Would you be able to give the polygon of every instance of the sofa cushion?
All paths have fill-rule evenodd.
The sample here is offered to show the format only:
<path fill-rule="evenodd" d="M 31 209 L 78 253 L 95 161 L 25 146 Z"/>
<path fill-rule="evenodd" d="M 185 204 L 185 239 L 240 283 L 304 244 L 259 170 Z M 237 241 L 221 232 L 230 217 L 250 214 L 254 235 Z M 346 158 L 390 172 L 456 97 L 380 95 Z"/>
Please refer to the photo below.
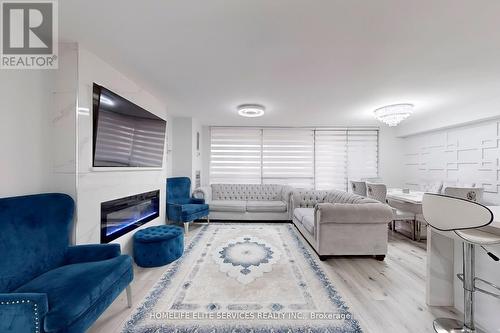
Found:
<path fill-rule="evenodd" d="M 314 215 L 305 215 L 302 220 L 301 223 L 308 232 L 312 235 L 314 235 L 314 227 L 315 229 L 314 222 Z"/>
<path fill-rule="evenodd" d="M 314 217 L 314 209 L 312 208 L 296 208 L 294 211 L 294 216 L 299 222 L 303 222 L 302 221 L 305 216 L 310 216 Z"/>
<path fill-rule="evenodd" d="M 275 200 L 271 201 L 247 201 L 246 204 L 246 210 L 249 212 L 285 212 L 287 211 L 287 207 L 286 203 L 280 200 Z"/>
<path fill-rule="evenodd" d="M 239 212 L 245 212 L 246 210 L 246 201 L 236 200 L 212 200 L 210 203 L 210 210 L 213 211 Z"/>
<path fill-rule="evenodd" d="M 25 293 L 43 293 L 47 294 L 49 306 L 49 310 L 44 319 L 44 325 L 45 331 L 55 331 L 62 330 L 76 321 L 97 303 L 99 303 L 101 298 L 115 287 L 124 275 L 131 276 L 132 262 L 130 256 L 122 255 L 111 259 L 101 261 L 73 264 L 60 267 L 45 273 L 32 280 L 19 288 L 14 292 Z"/>

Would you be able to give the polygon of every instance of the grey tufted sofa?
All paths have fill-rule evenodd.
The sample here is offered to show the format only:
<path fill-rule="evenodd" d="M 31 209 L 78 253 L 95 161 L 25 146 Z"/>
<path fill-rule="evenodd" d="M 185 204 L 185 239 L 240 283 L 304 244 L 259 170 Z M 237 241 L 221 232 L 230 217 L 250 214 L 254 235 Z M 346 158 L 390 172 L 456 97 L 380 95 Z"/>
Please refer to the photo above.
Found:
<path fill-rule="evenodd" d="M 193 191 L 194 198 L 203 198 L 209 204 L 210 210 L 209 218 L 217 220 L 251 220 L 274 221 L 286 221 L 290 220 L 290 214 L 289 207 L 292 188 L 288 186 L 273 184 L 212 184 L 211 186 L 199 188 Z"/>
<path fill-rule="evenodd" d="M 388 205 L 357 195 L 341 191 L 329 190 L 331 191 L 294 191 L 291 196 L 292 221 L 297 228 L 318 254 L 321 260 L 325 260 L 328 256 L 337 255 L 375 255 L 377 259 L 383 260 L 387 251 L 387 225 L 392 219 L 392 210 Z"/>

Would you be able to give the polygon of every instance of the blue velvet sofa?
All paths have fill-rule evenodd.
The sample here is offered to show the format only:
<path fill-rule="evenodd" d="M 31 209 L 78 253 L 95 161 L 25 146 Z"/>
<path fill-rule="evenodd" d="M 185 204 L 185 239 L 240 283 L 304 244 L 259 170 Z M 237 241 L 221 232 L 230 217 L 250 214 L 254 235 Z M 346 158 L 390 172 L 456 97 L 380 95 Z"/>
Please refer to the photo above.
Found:
<path fill-rule="evenodd" d="M 185 231 L 187 233 L 190 222 L 201 218 L 206 217 L 208 222 L 209 208 L 204 199 L 200 199 L 192 198 L 190 193 L 191 189 L 191 180 L 187 177 L 173 177 L 167 179 L 167 216 L 170 221 L 180 223 L 184 223 Z"/>
<path fill-rule="evenodd" d="M 133 278 L 132 260 L 128 255 L 120 255 L 120 246 L 116 244 L 70 246 L 69 241 L 73 217 L 74 205 L 73 200 L 68 195 L 53 193 L 6 198 L 0 200 L 0 333 L 45 332 L 63 333 L 84 332 L 129 284 Z"/>

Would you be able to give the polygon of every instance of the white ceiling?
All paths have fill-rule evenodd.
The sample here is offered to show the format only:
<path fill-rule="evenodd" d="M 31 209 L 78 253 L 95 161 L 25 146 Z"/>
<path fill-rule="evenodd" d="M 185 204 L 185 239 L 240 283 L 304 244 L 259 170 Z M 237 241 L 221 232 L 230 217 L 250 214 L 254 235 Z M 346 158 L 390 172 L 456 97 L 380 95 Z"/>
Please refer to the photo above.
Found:
<path fill-rule="evenodd" d="M 390 0 L 179 0 L 103 0 L 97 1 L 65 0 L 59 2 L 61 36 L 64 40 L 77 41 L 115 67 L 133 77 L 165 102 L 171 114 L 198 117 L 204 124 L 277 125 L 375 125 L 372 110 L 383 105 L 401 102 L 414 103 L 416 107 L 415 122 L 433 113 L 452 110 L 461 105 L 469 105 L 478 100 L 498 100 L 500 85 L 500 0 L 426 0 L 412 1 Z M 255 119 L 242 118 L 237 115 L 236 106 L 243 103 L 262 103 L 269 109 L 264 117 Z"/>

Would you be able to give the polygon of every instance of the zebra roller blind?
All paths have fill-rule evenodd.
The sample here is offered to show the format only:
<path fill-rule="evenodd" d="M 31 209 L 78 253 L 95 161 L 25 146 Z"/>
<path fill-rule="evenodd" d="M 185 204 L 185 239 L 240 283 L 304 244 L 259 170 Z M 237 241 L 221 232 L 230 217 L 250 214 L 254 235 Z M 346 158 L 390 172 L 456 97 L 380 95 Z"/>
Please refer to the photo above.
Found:
<path fill-rule="evenodd" d="M 300 188 L 314 188 L 314 135 L 312 131 L 301 129 L 262 129 L 262 138 L 263 142 L 262 147 L 262 183 L 269 184 L 286 184 Z"/>
<path fill-rule="evenodd" d="M 365 129 L 361 130 L 345 129 L 266 128 L 223 127 L 211 127 L 210 183 L 287 184 L 298 188 L 311 189 L 334 189 L 347 190 L 349 180 L 378 177 L 378 129 Z"/>
<path fill-rule="evenodd" d="M 210 178 L 211 183 L 239 183 L 260 184 L 262 181 L 262 129 L 235 128 L 211 128 Z"/>

